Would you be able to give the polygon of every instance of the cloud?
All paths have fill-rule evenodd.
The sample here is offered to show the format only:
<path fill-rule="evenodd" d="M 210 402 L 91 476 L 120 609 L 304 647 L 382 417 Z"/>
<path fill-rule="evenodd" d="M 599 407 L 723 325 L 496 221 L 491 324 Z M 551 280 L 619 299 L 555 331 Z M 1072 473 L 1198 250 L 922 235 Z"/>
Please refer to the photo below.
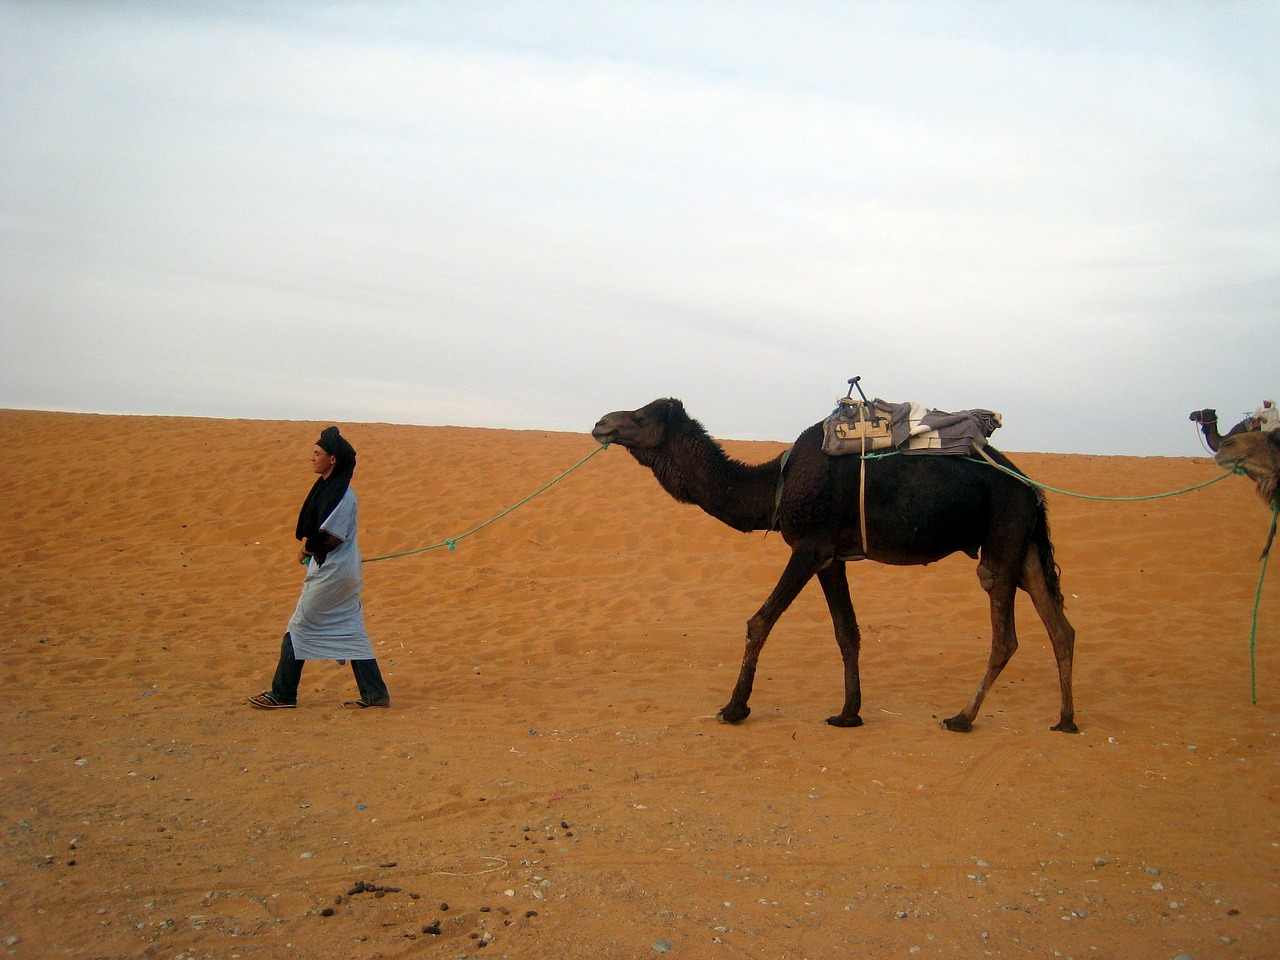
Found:
<path fill-rule="evenodd" d="M 724 436 L 787 439 L 824 413 L 855 373 L 886 398 L 1003 409 L 1009 448 L 1197 454 L 1182 408 L 1249 406 L 1272 388 L 1260 348 L 1279 304 L 1280 188 L 1275 15 L 1264 6 L 1037 6 L 991 4 L 587 5 L 520 4 L 12 5 L 0 13 L 7 56 L 0 58 L 0 122 L 22 134 L 0 143 L 0 314 L 4 404 L 238 416 L 341 417 L 585 430 L 602 411 L 674 393 Z"/>

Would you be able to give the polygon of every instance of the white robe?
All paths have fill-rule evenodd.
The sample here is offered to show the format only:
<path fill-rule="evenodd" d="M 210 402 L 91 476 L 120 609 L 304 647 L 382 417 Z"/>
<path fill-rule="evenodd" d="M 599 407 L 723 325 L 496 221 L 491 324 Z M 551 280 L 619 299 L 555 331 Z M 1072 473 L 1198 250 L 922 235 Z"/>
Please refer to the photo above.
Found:
<path fill-rule="evenodd" d="M 374 659 L 375 655 L 365 627 L 360 595 L 362 580 L 361 559 L 357 539 L 357 500 L 354 490 L 349 486 L 342 499 L 321 525 L 321 530 L 338 538 L 343 542 L 328 553 L 322 566 L 309 557 L 300 598 L 288 627 L 296 657 L 300 660 L 331 659 Z"/>
<path fill-rule="evenodd" d="M 1273 431 L 1280 428 L 1280 413 L 1272 402 L 1271 405 L 1259 407 L 1255 412 L 1255 416 L 1259 421 L 1260 429 L 1265 432 Z"/>

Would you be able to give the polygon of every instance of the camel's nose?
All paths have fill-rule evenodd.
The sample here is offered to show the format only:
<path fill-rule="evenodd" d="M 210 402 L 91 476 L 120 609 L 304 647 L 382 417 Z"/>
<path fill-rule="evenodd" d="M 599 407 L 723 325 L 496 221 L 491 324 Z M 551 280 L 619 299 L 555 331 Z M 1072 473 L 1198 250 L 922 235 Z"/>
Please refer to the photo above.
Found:
<path fill-rule="evenodd" d="M 614 431 L 611 425 L 613 418 L 613 414 L 606 414 L 596 423 L 592 431 L 593 438 L 603 443 L 611 441 L 614 437 Z"/>

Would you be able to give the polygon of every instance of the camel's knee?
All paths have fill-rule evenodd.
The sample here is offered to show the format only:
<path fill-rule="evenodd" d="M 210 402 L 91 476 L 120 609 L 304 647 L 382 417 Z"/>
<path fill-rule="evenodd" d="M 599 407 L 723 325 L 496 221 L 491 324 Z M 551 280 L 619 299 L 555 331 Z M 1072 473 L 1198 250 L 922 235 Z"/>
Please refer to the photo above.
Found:
<path fill-rule="evenodd" d="M 769 635 L 772 623 L 762 616 L 758 614 L 749 619 L 746 626 L 746 637 L 748 644 L 754 645 L 758 647 L 763 645 Z"/>
<path fill-rule="evenodd" d="M 976 573 L 980 584 L 985 591 L 991 592 L 995 586 L 995 577 L 990 568 L 980 562 L 976 569 Z"/>

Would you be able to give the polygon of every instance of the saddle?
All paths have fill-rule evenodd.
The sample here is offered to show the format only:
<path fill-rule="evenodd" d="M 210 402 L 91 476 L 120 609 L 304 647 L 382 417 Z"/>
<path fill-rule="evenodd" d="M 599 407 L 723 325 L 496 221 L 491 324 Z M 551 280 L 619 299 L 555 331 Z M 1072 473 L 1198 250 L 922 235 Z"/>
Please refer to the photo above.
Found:
<path fill-rule="evenodd" d="M 926 407 L 915 402 L 895 403 L 880 399 L 868 400 L 864 395 L 858 400 L 849 395 L 838 400 L 835 410 L 823 422 L 823 452 L 830 456 L 861 455 L 882 451 L 894 451 L 906 454 L 970 455 L 981 450 L 993 432 L 1001 426 L 1002 420 L 1000 413 L 985 409 L 964 410 L 953 413 Z M 850 381 L 851 388 L 857 386 L 856 378 Z"/>
<path fill-rule="evenodd" d="M 893 406 L 878 399 L 871 401 L 844 397 L 839 399 L 835 410 L 823 423 L 823 451 L 831 456 L 858 455 L 890 448 L 894 446 L 892 423 Z"/>
<path fill-rule="evenodd" d="M 866 491 L 868 454 L 879 451 L 919 454 L 969 455 L 975 452 L 990 460 L 983 449 L 989 436 L 1001 425 L 1001 414 L 983 409 L 962 411 L 954 414 L 927 408 L 915 403 L 890 403 L 880 399 L 868 400 L 859 385 L 860 376 L 849 380 L 850 393 L 838 401 L 835 410 L 823 422 L 822 451 L 829 456 L 855 455 L 860 458 L 860 477 L 858 487 L 860 545 L 842 559 L 853 560 L 867 558 L 870 548 L 867 533 Z M 851 397 L 856 387 L 861 399 Z"/>

